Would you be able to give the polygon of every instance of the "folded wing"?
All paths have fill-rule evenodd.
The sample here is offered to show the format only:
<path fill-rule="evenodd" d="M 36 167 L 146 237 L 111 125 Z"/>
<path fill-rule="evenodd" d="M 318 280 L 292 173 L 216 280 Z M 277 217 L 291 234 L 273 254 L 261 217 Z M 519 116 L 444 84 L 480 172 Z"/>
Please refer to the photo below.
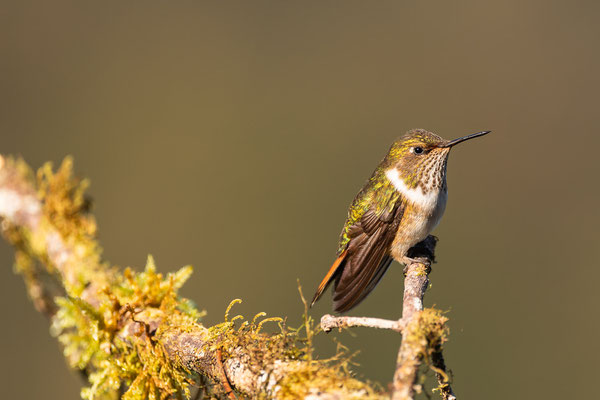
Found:
<path fill-rule="evenodd" d="M 393 260 L 390 254 L 390 248 L 402 217 L 403 207 L 401 200 L 385 211 L 377 211 L 373 209 L 369 209 L 346 230 L 349 239 L 346 247 L 336 260 L 319 286 L 311 305 L 318 299 L 330 283 L 334 281 L 334 310 L 338 312 L 346 312 L 361 302 L 375 287 Z"/>

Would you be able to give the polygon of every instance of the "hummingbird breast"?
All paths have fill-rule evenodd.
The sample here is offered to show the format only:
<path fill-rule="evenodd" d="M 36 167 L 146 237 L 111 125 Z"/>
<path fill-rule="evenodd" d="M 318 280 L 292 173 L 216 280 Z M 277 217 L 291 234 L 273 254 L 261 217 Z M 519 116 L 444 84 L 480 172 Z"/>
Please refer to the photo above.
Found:
<path fill-rule="evenodd" d="M 440 185 L 430 186 L 425 192 L 420 185 L 412 188 L 407 186 L 396 168 L 391 168 L 386 171 L 386 176 L 401 195 L 402 200 L 404 203 L 404 212 L 393 242 L 391 248 L 391 254 L 396 260 L 400 261 L 405 257 L 408 250 L 413 246 L 427 237 L 440 221 L 445 210 L 447 199 L 447 190 L 445 182 L 445 176 L 440 177 L 443 181 Z"/>

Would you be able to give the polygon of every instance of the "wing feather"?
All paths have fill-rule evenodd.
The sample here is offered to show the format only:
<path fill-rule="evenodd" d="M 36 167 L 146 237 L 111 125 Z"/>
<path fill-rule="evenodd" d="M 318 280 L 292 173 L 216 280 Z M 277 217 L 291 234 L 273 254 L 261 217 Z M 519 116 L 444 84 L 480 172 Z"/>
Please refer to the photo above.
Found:
<path fill-rule="evenodd" d="M 366 296 L 365 290 L 376 275 L 386 252 L 385 244 L 381 237 L 381 229 L 375 234 L 367 239 L 362 247 L 360 247 L 355 256 L 350 253 L 346 264 L 335 283 L 334 288 L 334 294 L 333 298 L 335 311 L 342 312 L 346 311 L 356 305 L 358 300 Z"/>
<path fill-rule="evenodd" d="M 314 304 L 330 284 L 334 282 L 334 310 L 338 312 L 345 312 L 359 304 L 375 287 L 393 260 L 390 254 L 390 249 L 403 215 L 404 205 L 400 196 L 393 186 L 379 179 L 375 179 L 380 172 L 376 171 L 371 179 L 370 183 L 356 197 L 351 205 L 345 225 L 343 229 L 338 250 L 338 257 L 319 286 L 311 304 Z"/>
<path fill-rule="evenodd" d="M 345 250 L 335 261 L 323 280 L 321 282 L 311 302 L 310 306 L 312 307 L 322 294 L 334 278 L 340 266 L 344 261 L 345 257 L 347 253 Z"/>
<path fill-rule="evenodd" d="M 393 260 L 392 256 L 386 255 L 381 261 L 376 270 L 375 274 L 370 279 L 366 286 L 361 286 L 357 285 L 347 292 L 342 297 L 341 292 L 339 298 L 334 297 L 334 309 L 339 312 L 344 312 L 359 304 L 375 287 L 379 282 Z"/>
<path fill-rule="evenodd" d="M 404 205 L 399 201 L 390 212 L 378 214 L 371 209 L 364 213 L 363 217 L 347 229 L 349 240 L 346 248 L 334 264 L 319 287 L 311 305 L 317 300 L 330 283 L 334 281 L 334 310 L 338 312 L 345 312 L 359 304 L 375 287 L 393 260 L 390 254 L 390 248 L 402 217 Z"/>

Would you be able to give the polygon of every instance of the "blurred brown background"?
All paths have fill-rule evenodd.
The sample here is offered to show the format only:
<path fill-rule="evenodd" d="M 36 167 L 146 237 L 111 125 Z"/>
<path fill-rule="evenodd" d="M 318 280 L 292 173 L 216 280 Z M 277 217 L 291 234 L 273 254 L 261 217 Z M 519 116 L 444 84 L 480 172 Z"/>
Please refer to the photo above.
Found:
<path fill-rule="evenodd" d="M 143 267 L 147 253 L 153 253 L 162 272 L 193 263 L 196 272 L 182 293 L 207 310 L 206 324 L 221 322 L 228 302 L 240 296 L 245 302 L 235 310 L 250 317 L 261 310 L 273 316 L 287 315 L 291 325 L 299 325 L 302 308 L 295 284 L 299 277 L 308 298 L 331 264 L 348 204 L 396 138 L 410 128 L 422 126 L 449 139 L 489 128 L 493 134 L 454 149 L 449 166 L 450 197 L 446 215 L 436 232 L 440 240 L 426 303 L 449 311 L 451 334 L 445 357 L 455 376 L 455 390 L 462 399 L 592 398 L 597 389 L 599 279 L 598 96 L 600 85 L 600 5 L 595 1 L 396 2 L 144 2 L 112 5 L 86 2 L 3 1 L 0 10 L 0 153 L 22 155 L 33 167 L 73 154 L 79 176 L 89 177 L 106 258 L 122 266 Z M 0 244 L 1 379 L 4 398 L 78 399 L 82 381 L 68 369 L 45 318 L 33 311 L 20 277 L 12 274 L 12 250 L 3 240 Z M 330 356 L 336 336 L 353 351 L 359 350 L 357 374 L 387 384 L 391 379 L 400 338 L 392 333 L 358 329 L 349 334 L 322 335 L 318 341 L 320 357 Z M 395 263 L 374 293 L 350 314 L 398 318 L 401 301 L 402 269 Z M 331 309 L 329 294 L 311 312 L 316 319 Z"/>

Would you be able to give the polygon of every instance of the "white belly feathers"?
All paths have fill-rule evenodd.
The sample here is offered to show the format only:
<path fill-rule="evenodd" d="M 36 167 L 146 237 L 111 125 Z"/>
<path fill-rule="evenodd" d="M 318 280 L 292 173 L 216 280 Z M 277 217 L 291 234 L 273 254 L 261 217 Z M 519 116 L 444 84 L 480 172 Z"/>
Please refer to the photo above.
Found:
<path fill-rule="evenodd" d="M 404 215 L 402 223 L 394 244 L 396 255 L 404 254 L 406 250 L 425 238 L 438 224 L 444 212 L 447 199 L 447 190 L 439 188 L 432 188 L 425 193 L 418 185 L 415 189 L 407 186 L 396 168 L 391 168 L 386 171 L 386 176 L 394 186 L 413 207 L 410 207 L 411 211 L 410 215 Z"/>

